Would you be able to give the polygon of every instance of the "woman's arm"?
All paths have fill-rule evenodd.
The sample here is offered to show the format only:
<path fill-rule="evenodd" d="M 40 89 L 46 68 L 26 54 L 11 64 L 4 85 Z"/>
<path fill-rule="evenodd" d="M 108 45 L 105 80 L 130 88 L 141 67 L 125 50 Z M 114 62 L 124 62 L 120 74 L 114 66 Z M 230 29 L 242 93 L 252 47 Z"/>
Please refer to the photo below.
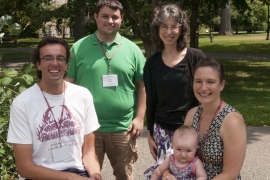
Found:
<path fill-rule="evenodd" d="M 185 118 L 184 125 L 191 126 L 192 124 L 194 115 L 196 111 L 197 107 L 193 107 L 195 108 L 190 109 L 187 114 Z"/>
<path fill-rule="evenodd" d="M 172 175 L 169 170 L 165 170 L 162 177 L 162 180 L 176 180 L 175 176 Z"/>
<path fill-rule="evenodd" d="M 152 156 L 154 159 L 155 161 L 157 157 L 157 146 L 154 140 L 153 136 L 151 136 L 149 129 L 148 132 L 148 141 L 150 152 Z"/>
<path fill-rule="evenodd" d="M 164 171 L 169 169 L 169 158 L 170 156 L 166 158 L 155 170 L 150 180 L 159 180 L 162 175 Z"/>
<path fill-rule="evenodd" d="M 240 114 L 235 112 L 230 112 L 225 118 L 221 127 L 221 129 L 220 133 L 224 143 L 223 167 L 221 174 L 217 175 L 214 179 L 215 180 L 235 180 L 238 176 L 239 174 L 244 161 L 246 150 L 246 129 L 243 118 Z"/>

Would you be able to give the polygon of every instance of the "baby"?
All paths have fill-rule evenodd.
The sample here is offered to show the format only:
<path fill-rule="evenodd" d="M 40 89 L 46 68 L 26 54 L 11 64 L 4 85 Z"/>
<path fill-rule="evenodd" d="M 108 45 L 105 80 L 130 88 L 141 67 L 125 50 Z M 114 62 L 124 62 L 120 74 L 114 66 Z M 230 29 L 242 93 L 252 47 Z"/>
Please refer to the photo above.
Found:
<path fill-rule="evenodd" d="M 183 125 L 174 132 L 172 140 L 173 152 L 175 152 L 168 157 L 155 169 L 154 173 L 151 178 L 151 180 L 159 180 L 165 170 L 169 169 L 174 176 L 175 176 L 177 180 L 194 180 L 192 179 L 201 180 L 207 180 L 207 176 L 203 165 L 201 160 L 197 157 L 194 156 L 197 150 L 198 145 L 198 141 L 199 141 L 197 132 L 189 126 Z"/>

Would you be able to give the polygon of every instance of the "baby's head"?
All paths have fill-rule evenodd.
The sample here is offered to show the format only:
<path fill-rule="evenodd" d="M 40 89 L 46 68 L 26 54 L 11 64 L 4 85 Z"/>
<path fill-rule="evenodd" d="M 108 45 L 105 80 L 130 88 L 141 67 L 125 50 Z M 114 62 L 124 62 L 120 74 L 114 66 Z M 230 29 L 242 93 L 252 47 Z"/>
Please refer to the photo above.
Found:
<path fill-rule="evenodd" d="M 197 150 L 199 140 L 198 135 L 198 133 L 192 128 L 188 126 L 184 125 L 177 129 L 176 129 L 173 135 L 172 142 L 173 149 L 174 151 L 174 155 L 177 160 L 184 163 L 186 162 L 190 162 L 194 157 Z"/>

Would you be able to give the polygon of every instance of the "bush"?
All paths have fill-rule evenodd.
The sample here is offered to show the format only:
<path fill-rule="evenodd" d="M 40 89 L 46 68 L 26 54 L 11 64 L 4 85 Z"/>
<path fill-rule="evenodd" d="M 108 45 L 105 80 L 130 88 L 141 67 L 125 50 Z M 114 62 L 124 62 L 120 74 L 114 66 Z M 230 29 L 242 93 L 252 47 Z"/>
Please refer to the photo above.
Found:
<path fill-rule="evenodd" d="M 29 86 L 33 83 L 33 77 L 28 74 L 32 69 L 33 65 L 30 63 L 25 63 L 20 71 L 15 70 L 14 68 L 10 68 L 6 69 L 1 66 L 0 67 L 1 78 L 0 81 L 0 137 L 0 175 L 3 180 L 16 178 L 18 176 L 13 155 L 13 151 L 12 146 L 6 142 L 8 130 L 9 122 L 9 113 L 10 107 L 12 102 L 15 97 L 26 89 L 25 84 Z M 0 54 L 0 62 L 2 58 Z"/>

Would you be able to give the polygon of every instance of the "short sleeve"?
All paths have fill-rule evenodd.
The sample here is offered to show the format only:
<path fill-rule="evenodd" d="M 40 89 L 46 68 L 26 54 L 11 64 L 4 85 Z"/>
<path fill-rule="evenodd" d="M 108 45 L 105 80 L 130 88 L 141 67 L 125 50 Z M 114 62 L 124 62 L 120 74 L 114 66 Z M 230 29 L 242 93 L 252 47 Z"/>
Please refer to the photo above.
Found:
<path fill-rule="evenodd" d="M 32 138 L 32 134 L 31 130 L 29 126 L 29 122 L 27 118 L 27 115 L 25 114 L 26 110 L 23 110 L 23 107 L 19 106 L 13 102 L 10 112 L 10 120 L 8 132 L 7 142 L 11 143 L 24 144 L 32 144 L 33 142 Z"/>
<path fill-rule="evenodd" d="M 100 127 L 97 116 L 96 111 L 94 105 L 93 98 L 91 94 L 88 90 L 84 88 L 87 92 L 83 93 L 88 95 L 84 98 L 87 98 L 87 106 L 85 114 L 85 134 L 87 134 L 91 133 L 95 131 Z"/>

